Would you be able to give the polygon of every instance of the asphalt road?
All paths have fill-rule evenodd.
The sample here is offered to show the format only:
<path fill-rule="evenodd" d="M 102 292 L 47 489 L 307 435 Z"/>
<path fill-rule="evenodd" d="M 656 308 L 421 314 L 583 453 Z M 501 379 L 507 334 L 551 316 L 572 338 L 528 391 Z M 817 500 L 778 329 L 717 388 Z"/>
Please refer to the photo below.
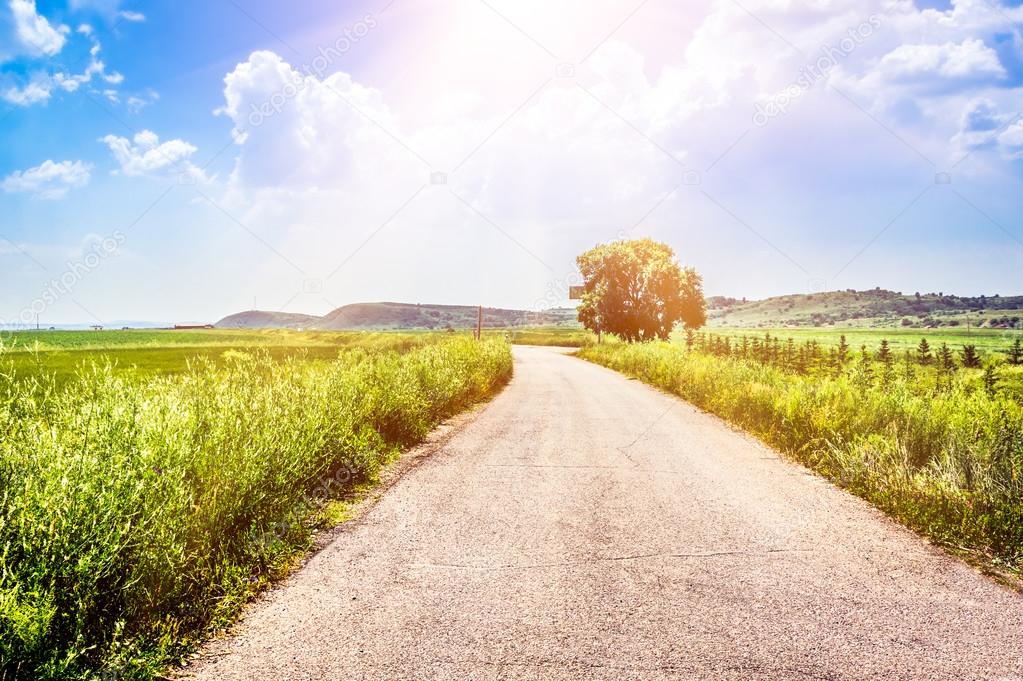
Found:
<path fill-rule="evenodd" d="M 397 679 L 958 678 L 1023 679 L 1023 597 L 993 583 L 850 496 L 687 404 L 609 371 L 550 349 L 516 348 L 516 375 L 509 387 L 401 477 L 361 519 L 346 526 L 301 571 L 253 607 L 232 637 L 210 645 L 184 675 L 201 679 Z"/>

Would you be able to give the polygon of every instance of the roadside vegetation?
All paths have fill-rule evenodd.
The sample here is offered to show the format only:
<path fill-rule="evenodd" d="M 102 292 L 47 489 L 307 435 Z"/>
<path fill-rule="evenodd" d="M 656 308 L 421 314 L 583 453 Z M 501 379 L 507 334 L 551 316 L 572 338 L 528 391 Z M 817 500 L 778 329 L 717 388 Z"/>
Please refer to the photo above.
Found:
<path fill-rule="evenodd" d="M 309 542 L 315 528 L 331 522 L 330 500 L 342 498 L 352 485 L 369 480 L 402 449 L 421 441 L 438 422 L 491 395 L 512 374 L 510 347 L 501 339 L 472 340 L 447 334 L 351 334 L 362 339 L 328 347 L 334 357 L 275 356 L 271 343 L 240 346 L 234 338 L 214 356 L 191 356 L 173 371 L 153 376 L 120 370 L 105 360 L 77 363 L 73 376 L 48 371 L 44 362 L 37 371 L 17 370 L 18 353 L 0 354 L 0 679 L 150 678 L 183 654 L 201 635 L 229 623 L 249 597 L 285 572 Z"/>
<path fill-rule="evenodd" d="M 979 350 L 975 345 L 918 339 L 915 347 L 895 349 L 887 340 L 855 348 L 841 336 L 836 344 L 824 344 L 813 338 L 797 341 L 773 336 L 721 335 L 689 332 L 682 341 L 635 344 L 612 342 L 581 349 L 582 357 L 669 391 L 743 428 L 945 546 L 981 559 L 988 566 L 1018 574 L 1023 564 L 1023 374 L 1021 341 L 1008 339 L 1000 352 Z"/>
<path fill-rule="evenodd" d="M 697 272 L 679 267 L 669 247 L 644 240 L 616 242 L 593 249 L 577 258 L 585 281 L 579 318 L 587 328 L 610 335 L 606 342 L 585 345 L 577 355 L 675 394 L 743 428 L 944 545 L 1018 577 L 1023 567 L 1023 339 L 1018 331 L 1023 298 L 961 298 L 938 293 L 905 295 L 880 289 L 782 297 L 753 302 L 724 298 L 704 300 Z M 899 330 L 824 330 L 821 326 L 865 321 L 895 317 Z M 738 325 L 743 327 L 773 325 L 817 327 L 777 332 L 721 329 Z M 978 332 L 965 315 L 994 311 L 1000 315 L 984 319 L 985 328 Z M 962 330 L 936 320 L 949 315 L 963 315 L 968 327 Z M 707 320 L 704 309 L 720 333 L 699 332 Z"/>

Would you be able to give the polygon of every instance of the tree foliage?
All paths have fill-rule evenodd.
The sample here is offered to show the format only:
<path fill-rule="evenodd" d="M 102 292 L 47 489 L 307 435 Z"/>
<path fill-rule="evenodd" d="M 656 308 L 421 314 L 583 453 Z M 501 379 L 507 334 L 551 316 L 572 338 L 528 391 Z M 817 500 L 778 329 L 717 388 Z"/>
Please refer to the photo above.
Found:
<path fill-rule="evenodd" d="M 922 365 L 929 365 L 932 359 L 931 347 L 926 338 L 922 338 L 917 348 L 917 353 L 919 361 Z"/>
<path fill-rule="evenodd" d="M 981 364 L 981 360 L 975 345 L 965 344 L 962 351 L 963 366 L 967 368 L 980 368 Z"/>
<path fill-rule="evenodd" d="M 1009 363 L 1014 366 L 1020 366 L 1023 362 L 1023 340 L 1016 338 L 1013 345 L 1010 349 L 1008 354 L 1009 358 Z"/>
<path fill-rule="evenodd" d="M 595 247 L 577 258 L 577 263 L 584 280 L 584 292 L 579 310 L 579 320 L 590 330 L 615 334 L 630 342 L 666 339 L 680 321 L 689 330 L 702 327 L 706 321 L 706 305 L 702 289 L 702 279 L 694 269 L 680 267 L 670 246 L 647 239 L 629 241 L 621 241 Z"/>

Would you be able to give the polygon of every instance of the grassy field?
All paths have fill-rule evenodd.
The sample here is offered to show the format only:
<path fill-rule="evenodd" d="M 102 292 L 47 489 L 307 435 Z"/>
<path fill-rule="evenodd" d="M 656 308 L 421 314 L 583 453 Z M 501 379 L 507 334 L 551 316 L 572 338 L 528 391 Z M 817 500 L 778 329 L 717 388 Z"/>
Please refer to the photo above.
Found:
<path fill-rule="evenodd" d="M 247 598 L 287 571 L 295 556 L 308 547 L 313 530 L 339 519 L 335 501 L 361 481 L 367 481 L 400 450 L 420 441 L 439 421 L 492 394 L 512 373 L 509 346 L 497 338 L 478 343 L 460 334 L 369 334 L 297 336 L 293 334 L 113 332 L 90 352 L 81 347 L 98 341 L 95 335 L 46 335 L 49 350 L 33 349 L 24 337 L 15 351 L 0 355 L 0 679 L 151 678 L 204 634 L 231 621 Z M 103 358 L 118 351 L 158 376 L 113 367 Z M 52 360 L 80 359 L 71 376 L 52 371 Z M 325 348 L 323 356 L 303 354 L 312 347 Z M 279 355 L 281 348 L 301 350 L 297 355 Z M 24 356 L 34 356 L 35 369 L 26 366 Z M 197 348 L 216 355 L 196 358 Z"/>
<path fill-rule="evenodd" d="M 191 331 L 141 330 L 109 331 L 51 331 L 10 333 L 3 337 L 3 355 L 15 378 L 46 375 L 61 383 L 67 382 L 96 362 L 108 363 L 114 373 L 142 378 L 183 373 L 193 361 L 220 363 L 233 352 L 246 352 L 258 348 L 276 360 L 291 358 L 327 361 L 336 359 L 340 352 L 351 349 L 405 350 L 430 342 L 441 336 L 429 333 L 349 332 L 270 330 L 215 330 Z"/>
<path fill-rule="evenodd" d="M 631 345 L 611 342 L 581 349 L 580 356 L 667 390 L 743 428 L 944 545 L 977 558 L 979 563 L 1018 575 L 1023 567 L 1023 389 L 1023 367 L 1009 366 L 992 350 L 982 361 L 992 369 L 963 369 L 957 354 L 949 363 L 909 361 L 899 352 L 883 356 L 877 342 L 865 354 L 841 355 L 835 346 L 822 346 L 822 333 L 809 332 L 803 344 L 735 338 L 717 334 L 697 334 L 690 350 L 684 341 Z M 938 342 L 960 337 L 941 334 L 931 337 Z M 874 332 L 848 336 L 866 342 Z"/>
<path fill-rule="evenodd" d="M 220 364 L 234 352 L 246 352 L 258 347 L 275 360 L 293 358 L 309 361 L 328 361 L 336 359 L 340 352 L 355 348 L 405 350 L 445 337 L 467 337 L 472 332 L 403 332 L 259 330 L 212 330 L 162 330 L 58 331 L 39 331 L 8 333 L 0 337 L 8 367 L 16 379 L 47 374 L 59 384 L 71 380 L 97 360 L 108 364 L 115 374 L 141 378 L 177 374 L 187 371 L 189 364 L 198 361 Z M 596 340 L 594 335 L 580 328 L 557 326 L 484 331 L 484 337 L 504 339 L 514 344 L 551 345 L 579 347 Z"/>

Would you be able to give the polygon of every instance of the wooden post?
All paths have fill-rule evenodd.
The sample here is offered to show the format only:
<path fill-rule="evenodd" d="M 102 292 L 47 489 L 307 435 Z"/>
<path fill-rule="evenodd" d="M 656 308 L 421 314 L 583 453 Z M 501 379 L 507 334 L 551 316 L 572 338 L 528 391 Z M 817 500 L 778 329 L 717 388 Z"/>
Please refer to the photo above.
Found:
<path fill-rule="evenodd" d="M 476 331 L 475 336 L 477 341 L 481 340 L 482 336 L 482 330 L 483 310 L 482 306 L 479 306 L 478 311 L 478 315 Z"/>

